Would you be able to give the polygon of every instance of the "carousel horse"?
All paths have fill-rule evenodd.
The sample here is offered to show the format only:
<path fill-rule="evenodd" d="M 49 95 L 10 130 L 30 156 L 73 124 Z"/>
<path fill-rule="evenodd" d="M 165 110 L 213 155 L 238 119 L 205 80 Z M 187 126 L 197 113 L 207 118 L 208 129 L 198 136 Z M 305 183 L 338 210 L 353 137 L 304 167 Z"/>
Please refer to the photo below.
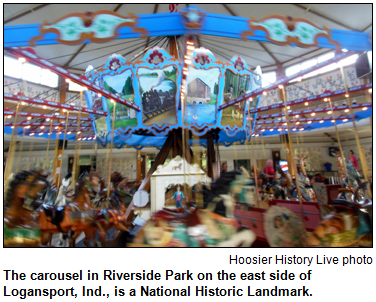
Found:
<path fill-rule="evenodd" d="M 316 229 L 310 236 L 308 241 L 310 246 L 349 246 L 358 242 L 368 245 L 372 242 L 372 199 L 364 199 L 361 203 L 357 202 L 351 202 L 347 200 L 337 199 L 329 207 L 333 212 L 327 215 Z M 355 193 L 362 188 L 359 186 Z"/>
<path fill-rule="evenodd" d="M 68 234 L 70 231 L 74 233 L 69 239 L 70 248 L 74 246 L 75 239 L 84 231 L 86 235 L 86 239 L 90 237 L 97 228 L 103 238 L 105 234 L 95 219 L 95 213 L 91 206 L 89 196 L 98 191 L 99 183 L 99 178 L 95 171 L 90 171 L 90 173 L 86 172 L 79 177 L 73 200 L 64 207 L 56 207 L 48 204 L 44 204 L 38 209 L 39 217 L 39 225 L 41 232 L 42 245 L 46 245 L 51 241 L 52 234 L 59 233 Z M 88 241 L 84 243 L 88 245 Z"/>
<path fill-rule="evenodd" d="M 359 173 L 354 166 L 350 163 L 344 163 L 344 162 L 339 151 L 331 153 L 336 157 L 336 159 L 337 163 L 340 174 L 340 176 L 342 180 L 342 184 L 343 188 L 348 188 L 353 191 L 355 187 L 357 187 L 361 185 L 360 175 Z M 345 168 L 346 167 L 348 177 L 346 177 L 346 173 Z M 342 198 L 344 197 L 347 198 L 347 196 L 343 196 L 339 198 Z M 342 194 L 345 195 L 347 194 Z"/>
<path fill-rule="evenodd" d="M 130 227 L 134 218 L 134 213 L 132 210 L 129 216 L 125 219 L 126 206 L 126 202 L 130 202 L 128 204 L 132 201 L 131 189 L 127 185 L 127 179 L 122 176 L 119 172 L 114 172 L 111 176 L 111 182 L 114 188 L 110 196 L 109 203 L 109 208 L 100 210 L 96 217 L 98 218 L 102 215 L 106 215 L 106 211 L 110 213 L 118 219 L 100 219 L 99 222 L 103 230 L 106 232 L 110 229 L 113 228 L 121 232 L 129 232 L 128 227 Z M 94 232 L 93 237 L 93 246 L 97 246 L 97 244 Z M 107 243 L 101 240 L 102 247 Z"/>
<path fill-rule="evenodd" d="M 4 246 L 40 246 L 40 232 L 36 218 L 34 215 L 34 210 L 42 204 L 43 194 L 49 186 L 46 175 L 43 175 L 35 171 L 22 171 L 15 175 L 11 182 L 5 199 L 4 218 Z"/>
<path fill-rule="evenodd" d="M 270 184 L 270 183 L 266 175 L 262 172 L 260 172 L 258 176 L 259 184 L 259 191 L 261 200 L 267 204 L 270 199 L 276 198 L 274 189 L 274 185 Z"/>
<path fill-rule="evenodd" d="M 238 191 L 237 184 L 231 186 L 233 181 L 240 180 L 244 177 L 240 171 L 233 171 L 224 173 L 212 184 L 210 190 L 206 185 L 202 185 L 203 191 L 205 209 L 196 209 L 192 207 L 180 214 L 177 210 L 164 209 L 153 214 L 151 218 L 141 230 L 134 238 L 132 246 L 159 246 L 180 247 L 187 246 L 191 247 L 206 246 L 220 246 L 224 247 L 239 246 L 250 246 L 255 239 L 255 235 L 252 231 L 245 229 L 239 230 L 239 224 L 234 216 L 234 197 L 231 195 Z"/>
<path fill-rule="evenodd" d="M 298 161 L 297 167 L 298 166 L 300 170 L 299 172 L 298 170 L 298 174 L 300 186 L 301 191 L 304 198 L 309 201 L 316 201 L 316 198 L 315 193 L 312 187 L 311 186 L 310 181 L 306 172 L 305 167 L 307 165 L 306 160 L 308 157 L 308 155 L 306 156 L 301 155 L 297 154 L 297 155 L 294 159 Z"/>
<path fill-rule="evenodd" d="M 54 207 L 64 207 L 72 200 L 74 191 L 71 187 L 72 181 L 72 172 L 69 172 L 62 180 L 59 189 L 58 194 L 56 198 L 56 201 L 53 203 Z M 67 237 L 67 235 L 63 233 L 60 233 L 60 239 L 58 243 L 60 247 L 61 246 L 63 245 L 65 240 Z"/>

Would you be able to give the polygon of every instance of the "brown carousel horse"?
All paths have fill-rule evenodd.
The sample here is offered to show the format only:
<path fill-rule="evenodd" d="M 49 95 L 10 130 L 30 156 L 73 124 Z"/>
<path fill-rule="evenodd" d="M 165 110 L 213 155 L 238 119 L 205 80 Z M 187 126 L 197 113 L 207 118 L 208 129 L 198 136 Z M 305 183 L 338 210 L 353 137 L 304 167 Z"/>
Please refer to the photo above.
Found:
<path fill-rule="evenodd" d="M 315 231 L 311 233 L 308 241 L 310 246 L 321 246 L 342 247 L 352 245 L 356 243 L 362 245 L 368 246 L 372 245 L 372 200 L 368 198 L 363 198 L 365 199 L 352 201 L 338 199 L 333 201 L 331 205 L 328 207 L 331 213 L 325 217 Z M 358 187 L 354 195 L 358 197 L 358 191 L 363 190 L 367 184 L 365 183 Z"/>
<path fill-rule="evenodd" d="M 4 246 L 40 246 L 40 233 L 36 217 L 33 215 L 34 209 L 40 205 L 36 200 L 41 198 L 42 194 L 49 186 L 46 175 L 41 174 L 36 171 L 23 171 L 16 174 L 12 180 L 9 187 L 5 201 L 4 216 Z"/>
<path fill-rule="evenodd" d="M 110 212 L 115 219 L 100 219 L 99 222 L 102 228 L 106 233 L 109 229 L 114 228 L 118 231 L 123 232 L 129 232 L 128 227 L 132 226 L 132 221 L 134 217 L 133 210 L 130 214 L 126 220 L 125 216 L 126 208 L 125 200 L 130 198 L 130 202 L 132 200 L 131 189 L 127 185 L 127 179 L 122 176 L 119 172 L 114 172 L 111 176 L 111 182 L 113 186 L 109 201 L 109 209 L 103 209 L 99 211 L 96 217 L 99 218 L 105 215 L 106 211 Z M 93 240 L 93 246 L 97 245 L 96 239 L 94 233 Z M 107 245 L 101 238 L 101 242 L 102 246 Z"/>
<path fill-rule="evenodd" d="M 64 207 L 55 207 L 44 203 L 39 210 L 38 208 L 39 218 L 39 223 L 41 234 L 42 244 L 46 245 L 51 241 L 52 234 L 74 232 L 74 235 L 69 238 L 69 246 L 73 248 L 76 238 L 83 232 L 85 232 L 86 238 L 90 238 L 97 228 L 103 238 L 105 234 L 96 220 L 95 213 L 91 206 L 90 200 L 89 196 L 98 191 L 99 181 L 100 179 L 96 172 L 90 170 L 90 174 L 86 172 L 79 178 L 78 183 L 73 200 Z M 89 244 L 85 240 L 85 244 Z"/>

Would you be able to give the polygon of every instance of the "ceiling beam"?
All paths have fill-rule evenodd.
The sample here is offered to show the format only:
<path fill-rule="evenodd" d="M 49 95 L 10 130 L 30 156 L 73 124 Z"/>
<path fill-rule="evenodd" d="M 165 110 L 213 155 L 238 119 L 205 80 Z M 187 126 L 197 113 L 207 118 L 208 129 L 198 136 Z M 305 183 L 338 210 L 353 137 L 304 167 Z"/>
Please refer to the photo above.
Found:
<path fill-rule="evenodd" d="M 15 20 L 31 13 L 40 9 L 49 5 L 50 4 L 41 4 L 24 12 L 19 14 L 4 21 L 4 25 Z"/>
<path fill-rule="evenodd" d="M 75 59 L 86 46 L 88 44 L 84 44 L 82 45 L 81 45 L 79 49 L 77 51 L 63 66 L 65 68 L 69 68 L 69 64 Z M 119 4 L 112 10 L 115 12 L 116 12 L 120 9 L 123 4 Z"/>
<path fill-rule="evenodd" d="M 326 20 L 336 24 L 353 31 L 357 31 L 357 30 L 343 23 L 331 18 L 324 15 L 316 11 L 311 9 L 310 7 L 305 7 L 304 5 L 298 4 L 294 4 L 293 2 L 292 6 L 293 5 L 308 12 L 318 16 Z"/>
<path fill-rule="evenodd" d="M 323 134 L 330 138 L 332 141 L 338 143 L 338 140 L 330 135 L 329 133 L 325 132 Z"/>
<path fill-rule="evenodd" d="M 266 46 L 259 42 L 258 43 L 268 54 L 276 63 L 280 63 L 280 62 L 269 50 Z M 238 15 L 226 4 L 222 3 L 222 6 L 233 16 L 239 17 L 238 16 Z"/>
<path fill-rule="evenodd" d="M 373 23 L 369 24 L 368 26 L 361 30 L 363 32 L 367 30 L 368 28 L 372 27 Z"/>
<path fill-rule="evenodd" d="M 158 10 L 159 4 L 155 4 L 153 11 L 153 14 L 156 14 Z M 150 37 L 148 37 L 146 41 L 145 48 L 145 50 L 148 48 L 150 40 Z"/>

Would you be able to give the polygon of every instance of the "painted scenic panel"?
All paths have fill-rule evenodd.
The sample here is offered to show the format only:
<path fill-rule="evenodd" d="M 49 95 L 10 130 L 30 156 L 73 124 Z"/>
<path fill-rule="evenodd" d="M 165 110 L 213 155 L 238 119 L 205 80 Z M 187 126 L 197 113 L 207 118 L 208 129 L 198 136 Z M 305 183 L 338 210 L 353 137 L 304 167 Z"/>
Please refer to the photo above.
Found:
<path fill-rule="evenodd" d="M 229 102 L 234 99 L 240 96 L 246 92 L 249 86 L 250 82 L 250 75 L 246 75 L 242 76 L 235 74 L 232 70 L 227 69 L 225 73 L 225 85 L 223 93 L 224 104 Z M 244 112 L 245 102 L 240 102 L 223 110 L 221 123 L 223 126 L 227 126 L 232 127 L 236 126 L 240 128 L 243 126 L 243 118 Z"/>
<path fill-rule="evenodd" d="M 171 65 L 160 69 L 139 68 L 137 72 L 140 86 L 140 95 L 142 100 L 143 120 L 143 125 L 147 126 L 156 125 L 160 127 L 166 124 L 174 125 L 177 123 L 176 100 L 177 87 L 176 82 L 177 65 Z"/>
<path fill-rule="evenodd" d="M 125 69 L 122 73 L 115 75 L 107 75 L 103 76 L 103 87 L 110 92 L 115 94 L 133 103 L 134 103 L 134 90 L 132 82 L 132 71 L 129 69 Z M 106 98 L 109 113 L 110 127 L 112 127 L 113 106 L 116 105 L 115 110 L 115 118 L 114 129 L 119 128 L 125 129 L 129 126 L 137 126 L 136 111 L 128 107 L 118 103 L 113 103 L 108 99 Z"/>
<path fill-rule="evenodd" d="M 193 68 L 189 68 L 189 73 L 187 77 L 187 91 L 185 99 L 185 109 L 184 124 L 196 124 L 200 126 L 204 124 L 216 124 L 216 112 L 218 93 L 220 69 L 218 68 L 213 68 L 206 70 Z"/>

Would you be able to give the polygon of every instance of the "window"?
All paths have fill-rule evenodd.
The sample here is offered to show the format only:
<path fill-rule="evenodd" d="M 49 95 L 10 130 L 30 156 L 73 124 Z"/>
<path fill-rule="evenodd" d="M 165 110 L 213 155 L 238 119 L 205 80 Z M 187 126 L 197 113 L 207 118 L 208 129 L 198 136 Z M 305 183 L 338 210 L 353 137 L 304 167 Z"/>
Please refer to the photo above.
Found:
<path fill-rule="evenodd" d="M 297 64 L 299 65 L 294 65 L 285 69 L 287 70 L 285 71 L 286 75 L 287 76 L 288 76 L 292 75 L 301 71 L 301 64 Z"/>
<path fill-rule="evenodd" d="M 69 82 L 69 91 L 75 91 L 79 92 L 84 91 L 84 87 L 80 85 L 73 82 Z"/>
<path fill-rule="evenodd" d="M 41 84 L 44 85 L 52 87 L 56 87 L 58 83 L 58 75 L 55 75 L 57 74 L 51 72 L 50 70 L 46 69 L 42 69 L 41 78 Z"/>
<path fill-rule="evenodd" d="M 269 72 L 262 75 L 262 87 L 265 87 L 275 82 L 276 80 L 276 72 Z"/>
<path fill-rule="evenodd" d="M 4 75 L 9 76 L 14 78 L 23 79 L 33 83 L 45 85 L 54 88 L 58 87 L 58 75 L 57 75 L 46 69 L 43 69 L 35 65 L 28 63 L 22 63 L 18 60 L 10 57 L 4 56 Z"/>
<path fill-rule="evenodd" d="M 301 64 L 301 69 L 304 70 L 308 68 L 316 65 L 317 63 L 317 59 L 314 59 L 306 61 Z"/>
<path fill-rule="evenodd" d="M 358 57 L 358 54 L 354 54 L 356 55 L 353 55 L 347 58 L 340 61 L 339 61 L 338 65 L 341 66 L 345 66 L 350 65 L 355 63 Z"/>
<path fill-rule="evenodd" d="M 326 54 L 319 57 L 318 56 L 317 62 L 320 63 L 324 61 L 328 60 L 334 57 L 335 56 L 334 52 L 332 52 L 327 54 Z"/>
<path fill-rule="evenodd" d="M 4 57 L 4 75 L 5 75 L 16 78 L 21 78 L 22 76 L 22 64 L 16 59 L 15 59 L 8 57 Z"/>

